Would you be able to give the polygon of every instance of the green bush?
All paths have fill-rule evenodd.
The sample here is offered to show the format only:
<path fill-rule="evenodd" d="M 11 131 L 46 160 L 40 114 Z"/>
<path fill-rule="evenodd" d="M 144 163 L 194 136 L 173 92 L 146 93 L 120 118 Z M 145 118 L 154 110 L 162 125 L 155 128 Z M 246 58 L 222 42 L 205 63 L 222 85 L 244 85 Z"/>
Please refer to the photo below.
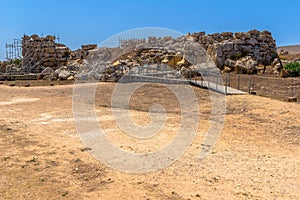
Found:
<path fill-rule="evenodd" d="M 284 66 L 285 70 L 287 70 L 289 75 L 290 76 L 295 77 L 300 75 L 300 62 L 292 62 L 294 63 L 289 63 Z"/>
<path fill-rule="evenodd" d="M 22 63 L 22 59 L 16 59 L 12 61 L 14 62 L 13 63 L 17 65 L 20 65 Z"/>

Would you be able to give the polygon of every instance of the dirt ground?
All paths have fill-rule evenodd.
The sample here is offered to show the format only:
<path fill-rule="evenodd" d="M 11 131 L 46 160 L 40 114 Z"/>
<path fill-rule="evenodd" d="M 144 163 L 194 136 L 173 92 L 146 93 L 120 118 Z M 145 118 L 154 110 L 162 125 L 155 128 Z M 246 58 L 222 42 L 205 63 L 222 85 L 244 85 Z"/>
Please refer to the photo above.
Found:
<path fill-rule="evenodd" d="M 64 85 L 25 87 L 0 85 L 0 199 L 300 199 L 300 175 L 299 171 L 300 157 L 300 104 L 284 102 L 254 95 L 227 96 L 227 112 L 225 124 L 220 138 L 211 155 L 201 160 L 197 157 L 203 137 L 208 128 L 211 108 L 209 92 L 198 88 L 194 88 L 200 107 L 200 124 L 197 134 L 193 143 L 183 156 L 167 168 L 152 172 L 139 174 L 126 173 L 112 169 L 98 161 L 88 152 L 89 147 L 84 146 L 76 132 L 72 111 L 72 99 L 73 85 Z M 178 104 L 174 95 L 161 84 L 148 84 L 138 90 L 133 96 L 130 102 L 130 113 L 134 122 L 146 125 L 149 121 L 148 109 L 154 103 L 163 104 L 167 112 L 167 125 L 159 134 L 148 141 L 136 141 L 123 134 L 118 128 L 112 116 L 110 106 L 111 96 L 115 83 L 99 83 L 96 98 L 96 110 L 101 127 L 105 128 L 107 138 L 118 147 L 134 152 L 145 152 L 154 151 L 162 147 L 174 137 L 176 128 L 178 128 L 180 119 Z"/>

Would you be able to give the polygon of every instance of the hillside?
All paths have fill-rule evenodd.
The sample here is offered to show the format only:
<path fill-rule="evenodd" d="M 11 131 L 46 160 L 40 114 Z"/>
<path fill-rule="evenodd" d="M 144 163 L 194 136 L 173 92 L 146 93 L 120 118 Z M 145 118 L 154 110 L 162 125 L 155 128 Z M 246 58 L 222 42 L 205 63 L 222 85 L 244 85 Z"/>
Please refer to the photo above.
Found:
<path fill-rule="evenodd" d="M 277 51 L 278 49 L 279 51 L 283 49 L 284 50 L 288 51 L 290 55 L 291 54 L 300 54 L 300 45 L 291 45 L 289 46 L 281 46 L 277 47 Z"/>

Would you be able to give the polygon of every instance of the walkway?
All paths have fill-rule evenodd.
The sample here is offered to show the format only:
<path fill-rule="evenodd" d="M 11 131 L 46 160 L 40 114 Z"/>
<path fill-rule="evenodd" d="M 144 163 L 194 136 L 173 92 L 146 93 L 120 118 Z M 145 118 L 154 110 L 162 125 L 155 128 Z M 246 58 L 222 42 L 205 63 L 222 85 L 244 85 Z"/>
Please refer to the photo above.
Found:
<path fill-rule="evenodd" d="M 204 88 L 212 90 L 223 94 L 230 95 L 243 95 L 248 93 L 230 87 L 202 80 L 193 80 L 183 79 L 169 78 L 159 77 L 149 76 L 130 74 L 132 75 L 125 75 L 118 81 L 123 83 L 138 82 L 150 82 L 154 83 L 171 84 L 189 84 L 196 87 Z"/>

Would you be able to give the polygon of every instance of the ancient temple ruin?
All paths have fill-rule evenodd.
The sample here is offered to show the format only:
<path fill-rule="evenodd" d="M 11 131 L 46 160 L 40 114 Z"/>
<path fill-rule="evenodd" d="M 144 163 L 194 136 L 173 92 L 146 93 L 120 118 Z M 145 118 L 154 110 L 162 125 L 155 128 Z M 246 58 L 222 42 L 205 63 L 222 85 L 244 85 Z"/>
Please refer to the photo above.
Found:
<path fill-rule="evenodd" d="M 24 35 L 22 39 L 22 54 L 23 58 L 22 67 L 25 72 L 41 72 L 45 68 L 49 67 L 55 70 L 62 66 L 67 66 L 69 60 L 82 59 L 86 58 L 89 50 L 97 48 L 97 45 L 91 44 L 93 45 L 82 45 L 82 48 L 75 51 L 73 51 L 65 45 L 57 42 L 55 36 L 49 35 L 41 37 L 35 34 L 30 36 Z"/>

